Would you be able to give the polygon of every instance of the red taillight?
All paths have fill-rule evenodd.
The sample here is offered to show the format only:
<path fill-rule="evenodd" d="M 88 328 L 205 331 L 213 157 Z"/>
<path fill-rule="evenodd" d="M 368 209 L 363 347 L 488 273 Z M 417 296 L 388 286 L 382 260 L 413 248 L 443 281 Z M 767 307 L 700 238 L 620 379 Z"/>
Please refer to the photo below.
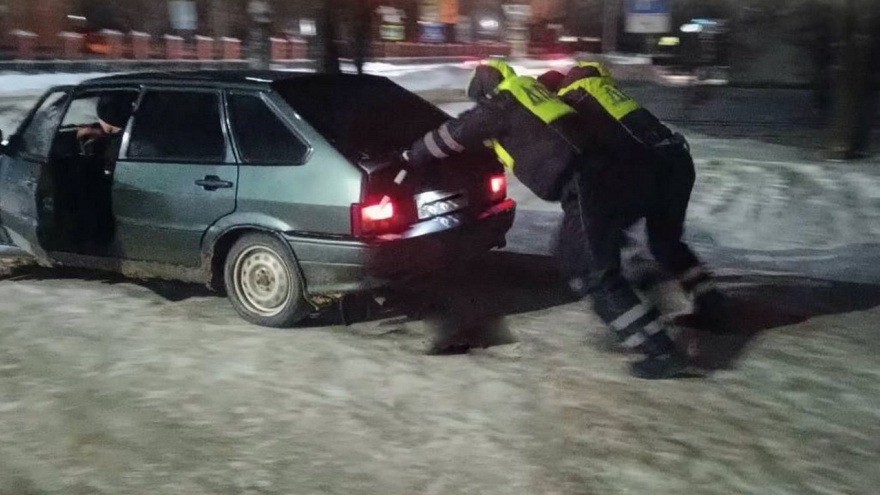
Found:
<path fill-rule="evenodd" d="M 505 175 L 495 175 L 490 177 L 489 182 L 489 187 L 490 199 L 493 201 L 500 201 L 506 198 L 507 194 L 506 178 Z"/>
<path fill-rule="evenodd" d="M 391 201 L 387 201 L 374 205 L 365 207 L 361 209 L 362 221 L 367 222 L 374 222 L 393 219 L 394 215 L 394 205 Z"/>
<path fill-rule="evenodd" d="M 401 223 L 394 204 L 392 201 L 386 198 L 380 202 L 373 205 L 353 204 L 351 212 L 352 232 L 354 236 L 378 235 L 392 232 L 399 227 Z"/>

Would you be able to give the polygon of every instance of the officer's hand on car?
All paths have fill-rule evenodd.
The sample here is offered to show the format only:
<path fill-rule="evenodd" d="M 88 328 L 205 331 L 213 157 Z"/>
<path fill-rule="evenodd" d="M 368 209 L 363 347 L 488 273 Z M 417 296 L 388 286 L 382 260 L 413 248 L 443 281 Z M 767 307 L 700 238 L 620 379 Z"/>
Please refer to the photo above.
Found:
<path fill-rule="evenodd" d="M 441 167 L 437 166 L 426 166 L 413 162 L 408 149 L 399 152 L 398 157 L 403 163 L 403 167 L 396 177 L 395 182 L 399 185 L 405 181 L 409 182 L 420 181 L 427 181 L 429 182 L 439 180 L 439 176 L 442 172 Z"/>

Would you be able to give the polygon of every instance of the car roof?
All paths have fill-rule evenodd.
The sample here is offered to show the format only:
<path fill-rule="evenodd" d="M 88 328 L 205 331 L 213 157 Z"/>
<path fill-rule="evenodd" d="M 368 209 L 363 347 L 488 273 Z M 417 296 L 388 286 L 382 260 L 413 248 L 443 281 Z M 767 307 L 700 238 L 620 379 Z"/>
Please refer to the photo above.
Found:
<path fill-rule="evenodd" d="M 251 88 L 268 89 L 271 84 L 279 81 L 323 77 L 349 78 L 354 77 L 376 77 L 374 76 L 357 76 L 350 74 L 320 74 L 297 72 L 262 70 L 191 70 L 189 71 L 162 71 L 129 73 L 102 77 L 87 80 L 80 83 L 80 87 L 86 87 L 125 84 L 152 84 L 178 86 L 205 86 L 223 88 Z"/>

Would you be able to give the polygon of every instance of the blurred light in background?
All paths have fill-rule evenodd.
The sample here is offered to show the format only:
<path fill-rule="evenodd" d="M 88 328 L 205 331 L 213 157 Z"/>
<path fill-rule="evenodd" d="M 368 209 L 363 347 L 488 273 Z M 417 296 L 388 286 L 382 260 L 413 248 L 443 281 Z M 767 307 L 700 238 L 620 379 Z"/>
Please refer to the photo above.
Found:
<path fill-rule="evenodd" d="M 489 18 L 484 18 L 479 21 L 479 26 L 485 30 L 497 30 L 499 27 L 499 23 L 497 20 Z"/>

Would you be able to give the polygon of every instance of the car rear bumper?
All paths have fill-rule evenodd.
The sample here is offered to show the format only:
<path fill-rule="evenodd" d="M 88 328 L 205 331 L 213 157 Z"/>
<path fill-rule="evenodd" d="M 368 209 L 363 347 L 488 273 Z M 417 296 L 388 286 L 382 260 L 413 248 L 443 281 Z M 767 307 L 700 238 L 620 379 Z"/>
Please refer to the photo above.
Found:
<path fill-rule="evenodd" d="M 302 269 L 309 295 L 339 294 L 367 290 L 384 286 L 392 282 L 442 270 L 449 263 L 459 262 L 505 244 L 505 236 L 514 223 L 515 203 L 510 199 L 485 211 L 476 218 L 466 218 L 462 215 L 451 214 L 419 223 L 403 234 L 383 237 L 372 242 L 336 239 L 317 238 L 295 235 L 286 236 Z"/>

